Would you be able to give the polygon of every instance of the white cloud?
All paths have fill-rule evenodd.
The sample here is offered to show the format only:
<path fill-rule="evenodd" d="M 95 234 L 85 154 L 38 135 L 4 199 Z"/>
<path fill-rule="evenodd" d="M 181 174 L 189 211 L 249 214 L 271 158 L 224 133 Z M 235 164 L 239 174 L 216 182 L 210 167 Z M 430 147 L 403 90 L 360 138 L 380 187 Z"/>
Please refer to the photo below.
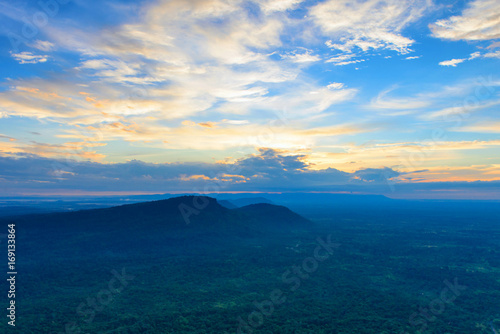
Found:
<path fill-rule="evenodd" d="M 55 45 L 49 41 L 35 40 L 34 42 L 29 44 L 29 46 L 39 50 L 42 51 L 46 52 L 53 51 L 55 47 Z"/>
<path fill-rule="evenodd" d="M 31 64 L 42 63 L 47 61 L 49 57 L 46 55 L 36 55 L 30 52 L 22 52 L 18 53 L 11 53 L 11 56 L 17 61 L 21 64 Z"/>
<path fill-rule="evenodd" d="M 329 47 L 346 52 L 350 52 L 358 48 L 364 51 L 371 49 L 387 49 L 396 51 L 403 54 L 409 52 L 409 48 L 414 41 L 410 38 L 406 37 L 401 34 L 404 28 L 421 17 L 431 6 L 431 1 L 423 0 L 412 1 L 408 0 L 389 0 L 385 1 L 375 0 L 362 1 L 340 0 L 328 0 L 311 7 L 310 14 L 314 21 L 327 36 L 331 36 L 334 41 L 330 43 Z"/>
<path fill-rule="evenodd" d="M 479 52 L 475 52 L 473 53 L 469 56 L 468 60 L 471 60 L 477 58 L 481 56 L 481 53 Z"/>
<path fill-rule="evenodd" d="M 489 52 L 483 55 L 484 58 L 499 58 L 500 60 L 500 51 L 496 51 L 494 52 Z"/>
<path fill-rule="evenodd" d="M 419 109 L 428 106 L 429 102 L 422 99 L 418 97 L 388 97 L 389 93 L 395 89 L 389 89 L 382 92 L 374 99 L 370 102 L 369 108 L 378 109 L 401 110 L 405 111 L 406 110 Z"/>
<path fill-rule="evenodd" d="M 88 31 L 84 25 L 79 28 L 53 25 L 47 28 L 49 42 L 37 41 L 31 46 L 50 50 L 55 44 L 60 51 L 69 50 L 79 54 L 80 62 L 73 68 L 76 75 L 67 81 L 63 79 L 14 80 L 11 87 L 25 87 L 23 90 L 8 90 L 0 93 L 2 104 L 1 112 L 65 124 L 64 134 L 76 136 L 83 127 L 89 133 L 84 139 L 99 135 L 107 141 L 142 141 L 144 146 L 192 149 L 221 149 L 240 145 L 235 138 L 252 137 L 275 112 L 286 111 L 291 119 L 302 119 L 329 109 L 333 105 L 352 99 L 358 90 L 337 85 L 325 87 L 306 75 L 301 75 L 302 68 L 322 58 L 313 51 L 306 48 L 284 49 L 281 40 L 285 23 L 289 23 L 286 10 L 295 8 L 299 1 L 286 1 L 286 9 L 271 1 L 261 2 L 273 7 L 266 12 L 249 13 L 243 1 L 207 0 L 168 0 L 148 3 L 132 23 L 106 27 L 98 31 Z M 215 128 L 181 129 L 176 120 L 192 120 L 196 123 L 216 124 Z M 302 138 L 288 131 L 283 131 L 283 142 L 275 145 L 304 145 Z M 269 55 L 283 53 L 282 60 Z M 196 120 L 200 115 L 205 121 Z"/>
<path fill-rule="evenodd" d="M 334 82 L 330 84 L 326 87 L 329 89 L 333 90 L 340 89 L 344 88 L 344 83 Z"/>
<path fill-rule="evenodd" d="M 313 55 L 311 50 L 306 49 L 302 51 L 304 52 L 296 51 L 283 55 L 282 54 L 280 58 L 290 60 L 295 63 L 304 63 L 320 61 L 321 59 L 322 58 L 317 55 Z"/>
<path fill-rule="evenodd" d="M 299 4 L 303 2 L 305 0 L 258 0 L 258 2 L 265 13 L 281 12 L 283 11 L 290 10 L 296 8 Z"/>
<path fill-rule="evenodd" d="M 487 133 L 500 133 L 500 122 L 496 122 L 492 121 L 493 122 L 487 122 L 479 123 L 459 128 L 455 128 L 454 131 L 465 132 Z"/>
<path fill-rule="evenodd" d="M 356 56 L 353 54 L 343 54 L 345 55 L 341 55 L 333 57 L 325 61 L 328 62 L 326 63 L 331 62 L 336 63 L 346 61 L 351 59 Z M 331 41 L 329 41 L 325 44 L 329 45 L 327 46 L 331 45 Z"/>
<path fill-rule="evenodd" d="M 474 105 L 470 105 L 458 104 L 453 107 L 449 107 L 439 110 L 421 115 L 420 117 L 421 119 L 430 120 L 442 119 L 445 120 L 450 119 L 447 117 L 454 115 L 464 118 L 468 117 L 468 114 L 484 109 L 496 106 L 500 104 L 500 100 L 483 102 Z"/>
<path fill-rule="evenodd" d="M 478 58 L 500 58 L 500 51 L 496 51 L 498 52 L 492 52 L 484 54 L 482 54 L 479 52 L 475 52 L 471 54 L 468 58 L 464 58 L 454 59 L 449 60 L 440 62 L 439 65 L 444 66 L 449 66 L 456 67 L 457 65 L 466 61 L 472 60 Z"/>
<path fill-rule="evenodd" d="M 439 62 L 439 65 L 443 66 L 447 66 L 456 67 L 458 63 L 459 64 L 463 62 L 468 59 L 452 59 L 450 60 Z"/>
<path fill-rule="evenodd" d="M 421 58 L 423 56 L 409 56 L 411 57 L 407 57 L 404 59 L 409 60 L 413 60 Z"/>
<path fill-rule="evenodd" d="M 235 125 L 242 125 L 249 124 L 249 121 L 247 120 L 229 120 L 225 119 L 221 121 L 224 123 Z"/>
<path fill-rule="evenodd" d="M 342 66 L 358 63 L 363 62 L 366 60 L 364 59 L 359 59 L 361 60 L 356 60 L 340 62 L 334 63 L 335 66 Z"/>
<path fill-rule="evenodd" d="M 500 38 L 500 2 L 497 0 L 476 0 L 471 2 L 467 8 L 458 16 L 453 16 L 447 19 L 440 20 L 429 26 L 434 37 L 453 40 L 490 40 Z"/>
<path fill-rule="evenodd" d="M 354 54 L 342 54 L 344 55 L 339 55 L 328 59 L 327 61 L 326 59 L 326 63 L 332 63 L 336 66 L 343 66 L 356 63 L 364 62 L 366 60 L 364 59 L 355 59 L 351 60 L 351 59 L 356 57 L 356 55 Z M 328 41 L 327 44 L 328 46 Z"/>

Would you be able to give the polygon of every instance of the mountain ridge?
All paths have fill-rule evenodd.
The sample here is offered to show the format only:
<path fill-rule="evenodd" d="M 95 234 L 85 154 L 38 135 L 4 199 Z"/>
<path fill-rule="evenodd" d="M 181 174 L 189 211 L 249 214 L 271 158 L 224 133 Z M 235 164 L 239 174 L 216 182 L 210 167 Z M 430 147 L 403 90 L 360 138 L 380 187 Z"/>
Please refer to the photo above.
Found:
<path fill-rule="evenodd" d="M 265 226 L 285 229 L 289 227 L 306 226 L 311 222 L 283 206 L 271 204 L 252 204 L 239 208 L 229 209 L 223 206 L 214 198 L 206 196 L 196 196 L 188 195 L 153 201 L 120 205 L 113 207 L 65 212 L 34 214 L 22 216 L 0 218 L 0 221 L 9 221 L 18 222 L 23 225 L 35 229 L 71 228 L 77 230 L 97 229 L 101 231 L 109 231 L 124 228 L 130 229 L 134 227 L 151 228 L 166 230 L 178 230 L 199 228 L 203 230 L 218 228 L 222 231 L 229 232 L 233 230 L 247 230 L 259 226 L 258 230 L 261 232 L 265 231 Z"/>

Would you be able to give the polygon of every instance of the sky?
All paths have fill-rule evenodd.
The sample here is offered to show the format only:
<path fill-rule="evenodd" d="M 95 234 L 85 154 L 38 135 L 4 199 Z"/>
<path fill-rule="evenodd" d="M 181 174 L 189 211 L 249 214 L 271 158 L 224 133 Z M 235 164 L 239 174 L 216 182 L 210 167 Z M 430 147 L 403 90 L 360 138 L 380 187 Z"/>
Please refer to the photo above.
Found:
<path fill-rule="evenodd" d="M 251 0 L 88 1 L 78 0 L 0 1 L 0 196 L 241 191 L 304 191 L 374 193 L 403 198 L 467 198 L 500 199 L 500 1 L 494 0 L 448 1 L 414 0 Z"/>

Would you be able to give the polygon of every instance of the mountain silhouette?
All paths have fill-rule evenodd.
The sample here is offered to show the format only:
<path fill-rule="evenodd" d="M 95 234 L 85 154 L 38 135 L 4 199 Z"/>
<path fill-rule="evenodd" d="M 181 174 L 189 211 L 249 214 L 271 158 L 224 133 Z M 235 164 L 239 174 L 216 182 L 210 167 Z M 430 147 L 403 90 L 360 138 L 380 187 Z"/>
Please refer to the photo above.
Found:
<path fill-rule="evenodd" d="M 57 213 L 30 215 L 6 218 L 0 220 L 7 223 L 15 222 L 19 230 L 19 238 L 26 238 L 26 245 L 36 241 L 38 248 L 53 247 L 58 243 L 73 243 L 75 248 L 87 246 L 90 241 L 103 244 L 124 243 L 132 241 L 148 240 L 148 244 L 177 240 L 187 240 L 215 238 L 219 240 L 234 237 L 247 237 L 267 235 L 278 232 L 288 233 L 298 229 L 307 229 L 312 223 L 285 207 L 269 204 L 254 204 L 240 208 L 229 209 L 219 204 L 216 199 L 204 196 L 183 196 L 162 200 L 124 205 L 109 208 Z"/>
<path fill-rule="evenodd" d="M 252 222 L 252 226 L 257 226 L 264 229 L 280 229 L 285 230 L 293 228 L 303 228 L 309 225 L 310 221 L 296 213 L 286 207 L 267 203 L 260 203 L 258 204 L 253 204 L 232 210 L 235 212 L 247 215 L 247 219 Z"/>
<path fill-rule="evenodd" d="M 97 258 L 113 256 L 127 258 L 139 253 L 151 259 L 160 256 L 171 254 L 186 254 L 224 247 L 240 247 L 245 244 L 274 238 L 278 235 L 290 235 L 296 231 L 309 229 L 312 223 L 285 207 L 268 204 L 255 204 L 240 208 L 228 209 L 219 204 L 216 199 L 204 196 L 183 196 L 162 200 L 131 204 L 107 208 L 58 213 L 38 214 L 1 218 L 0 223 L 16 223 L 16 237 L 18 242 L 24 246 L 19 255 L 35 263 L 53 258 L 65 263 L 71 263 L 76 259 L 88 261 Z"/>

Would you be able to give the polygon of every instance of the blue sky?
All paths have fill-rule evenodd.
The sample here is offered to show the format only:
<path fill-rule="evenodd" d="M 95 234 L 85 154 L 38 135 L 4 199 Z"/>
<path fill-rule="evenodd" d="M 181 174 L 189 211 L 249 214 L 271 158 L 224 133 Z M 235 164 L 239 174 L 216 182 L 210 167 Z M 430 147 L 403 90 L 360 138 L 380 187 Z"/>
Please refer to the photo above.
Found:
<path fill-rule="evenodd" d="M 413 198 L 418 189 L 423 197 L 481 196 L 494 199 L 500 177 L 500 90 L 500 2 L 492 0 L 458 1 L 417 1 L 276 0 L 112 1 L 96 2 L 53 0 L 0 2 L 1 27 L 0 142 L 0 180 L 5 195 L 111 191 L 136 192 L 194 191 L 195 187 L 218 183 L 226 190 L 283 191 L 366 191 Z M 227 167 L 251 163 L 255 163 L 239 174 L 226 172 Z M 117 167 L 128 169 L 128 174 L 118 173 Z M 162 171 L 161 175 L 153 173 L 150 168 Z"/>

